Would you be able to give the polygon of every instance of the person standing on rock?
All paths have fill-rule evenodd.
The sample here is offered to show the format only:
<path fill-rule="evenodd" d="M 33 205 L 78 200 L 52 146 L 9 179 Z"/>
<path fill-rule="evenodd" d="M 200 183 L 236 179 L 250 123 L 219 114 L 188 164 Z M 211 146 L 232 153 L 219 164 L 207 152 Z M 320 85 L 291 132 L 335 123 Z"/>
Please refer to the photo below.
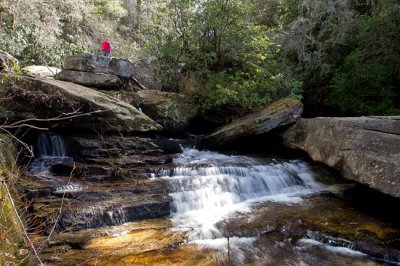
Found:
<path fill-rule="evenodd" d="M 111 46 L 109 41 L 107 37 L 101 44 L 101 48 L 103 55 L 103 56 L 108 57 L 110 56 L 111 52 Z"/>

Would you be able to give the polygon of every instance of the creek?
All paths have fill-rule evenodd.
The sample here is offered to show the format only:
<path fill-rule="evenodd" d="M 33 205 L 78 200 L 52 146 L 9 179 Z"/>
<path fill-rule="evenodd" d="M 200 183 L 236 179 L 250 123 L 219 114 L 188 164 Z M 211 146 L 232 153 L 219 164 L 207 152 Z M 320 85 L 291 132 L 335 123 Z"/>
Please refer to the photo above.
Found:
<path fill-rule="evenodd" d="M 187 145 L 178 153 L 163 142 L 157 142 L 158 148 L 164 147 L 162 152 L 150 150 L 155 144 L 143 138 L 127 138 L 103 140 L 101 145 L 94 137 L 73 136 L 66 139 L 54 134 L 39 134 L 36 145 L 37 155 L 31 164 L 21 185 L 34 201 L 33 205 L 32 224 L 44 227 L 42 231 L 36 230 L 35 244 L 43 243 L 55 219 L 43 221 L 56 213 L 63 201 L 62 215 L 57 220 L 56 230 L 47 246 L 42 250 L 42 259 L 49 265 L 400 265 L 400 224 L 393 213 L 397 200 L 388 198 L 357 184 L 345 181 L 327 169 L 298 155 L 284 156 L 265 154 L 236 155 L 196 149 Z M 74 170 L 77 174 L 69 174 L 65 169 Z M 136 148 L 134 154 L 129 148 L 131 144 Z M 118 156 L 109 156 L 117 149 Z"/>

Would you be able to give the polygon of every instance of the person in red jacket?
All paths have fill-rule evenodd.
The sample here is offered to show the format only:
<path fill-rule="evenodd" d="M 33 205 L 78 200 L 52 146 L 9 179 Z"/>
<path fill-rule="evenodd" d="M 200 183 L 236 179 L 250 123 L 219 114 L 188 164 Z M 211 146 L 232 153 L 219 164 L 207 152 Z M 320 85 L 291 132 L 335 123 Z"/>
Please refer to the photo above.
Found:
<path fill-rule="evenodd" d="M 110 56 L 111 52 L 111 47 L 110 43 L 108 39 L 105 39 L 101 44 L 101 49 L 103 53 L 103 56 L 107 57 Z"/>

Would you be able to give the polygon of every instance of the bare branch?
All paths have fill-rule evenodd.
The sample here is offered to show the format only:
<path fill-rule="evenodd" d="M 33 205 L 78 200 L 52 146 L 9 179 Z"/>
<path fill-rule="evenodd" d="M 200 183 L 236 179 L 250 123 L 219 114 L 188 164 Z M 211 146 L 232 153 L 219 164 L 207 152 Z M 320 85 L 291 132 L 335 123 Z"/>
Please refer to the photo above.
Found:
<path fill-rule="evenodd" d="M 32 250 L 35 256 L 38 260 L 40 265 L 43 266 L 44 266 L 39 256 L 37 251 L 34 246 L 27 233 L 27 231 L 23 223 L 16 207 L 15 203 L 11 194 L 8 186 L 4 179 L 2 182 L 6 190 L 8 196 L 11 203 L 12 208 L 16 215 L 19 223 L 23 230 L 24 235 Z"/>
<path fill-rule="evenodd" d="M 65 196 L 67 192 L 68 191 L 64 190 L 62 197 L 60 206 L 56 220 L 54 222 L 53 227 L 52 227 L 48 236 L 44 242 L 42 243 L 38 249 L 39 254 L 41 251 L 50 240 L 53 233 L 62 213 L 62 208 L 63 210 Z M 76 166 L 74 161 L 73 169 L 71 170 L 67 184 L 67 186 L 70 184 L 72 177 L 74 171 L 76 167 Z"/>

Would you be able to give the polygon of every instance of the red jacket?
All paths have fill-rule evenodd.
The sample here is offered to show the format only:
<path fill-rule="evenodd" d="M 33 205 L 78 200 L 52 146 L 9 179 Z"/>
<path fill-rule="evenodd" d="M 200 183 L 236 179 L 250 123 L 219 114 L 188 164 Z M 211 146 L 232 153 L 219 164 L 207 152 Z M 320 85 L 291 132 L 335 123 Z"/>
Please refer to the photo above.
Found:
<path fill-rule="evenodd" d="M 101 44 L 101 50 L 104 51 L 111 52 L 111 46 L 109 41 L 108 40 L 104 40 Z"/>

